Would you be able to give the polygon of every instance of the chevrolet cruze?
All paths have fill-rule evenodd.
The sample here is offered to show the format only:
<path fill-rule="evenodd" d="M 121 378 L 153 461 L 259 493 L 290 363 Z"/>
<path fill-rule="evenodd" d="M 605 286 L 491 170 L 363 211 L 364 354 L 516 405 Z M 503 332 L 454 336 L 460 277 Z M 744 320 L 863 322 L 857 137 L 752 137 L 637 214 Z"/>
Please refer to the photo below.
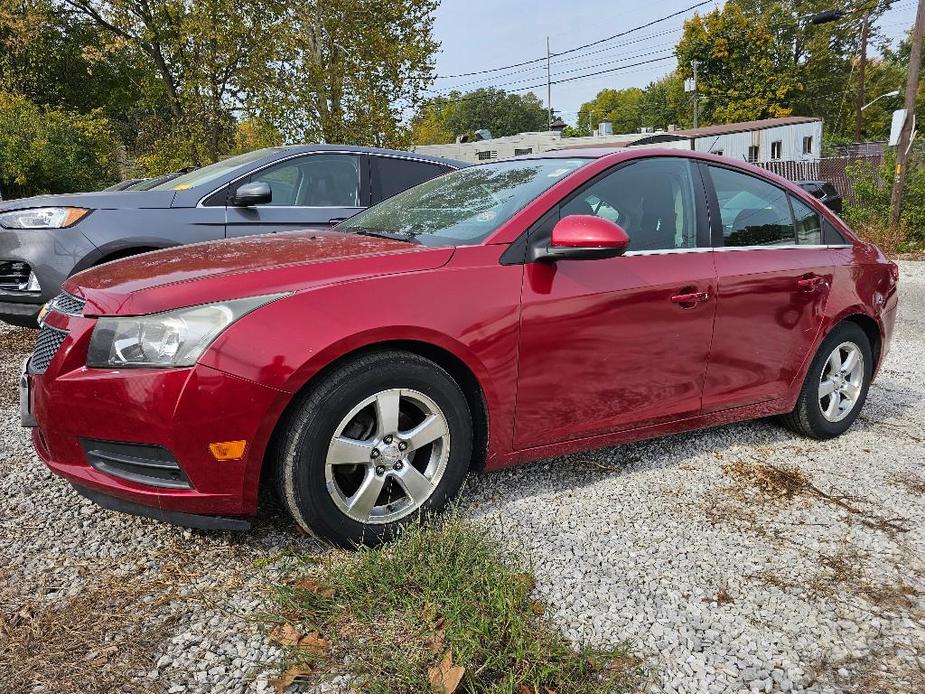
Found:
<path fill-rule="evenodd" d="M 850 428 L 888 351 L 896 311 L 898 270 L 877 247 L 856 237 L 838 217 L 798 187 L 759 169 L 713 156 L 673 150 L 552 152 L 463 169 L 415 186 L 331 229 L 248 237 L 151 253 L 88 270 L 69 279 L 44 318 L 35 351 L 24 365 L 20 396 L 22 417 L 43 460 L 82 494 L 106 507 L 201 528 L 244 528 L 255 513 L 260 486 L 271 486 L 299 525 L 338 545 L 380 542 L 409 520 L 440 509 L 459 491 L 467 472 L 774 414 L 802 435 L 828 439 Z"/>

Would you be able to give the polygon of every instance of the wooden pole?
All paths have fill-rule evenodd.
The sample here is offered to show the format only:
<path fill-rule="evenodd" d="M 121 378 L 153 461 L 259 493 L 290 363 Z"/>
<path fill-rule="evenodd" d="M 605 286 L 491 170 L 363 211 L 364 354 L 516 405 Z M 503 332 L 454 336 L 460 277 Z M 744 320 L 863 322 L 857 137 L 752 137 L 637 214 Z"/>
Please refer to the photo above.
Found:
<path fill-rule="evenodd" d="M 923 33 L 925 33 L 925 0 L 919 0 L 915 25 L 913 32 L 905 93 L 905 117 L 901 131 L 896 154 L 896 164 L 891 201 L 891 224 L 894 228 L 898 226 L 901 214 L 909 148 L 910 148 L 914 121 L 914 116 L 922 56 Z"/>

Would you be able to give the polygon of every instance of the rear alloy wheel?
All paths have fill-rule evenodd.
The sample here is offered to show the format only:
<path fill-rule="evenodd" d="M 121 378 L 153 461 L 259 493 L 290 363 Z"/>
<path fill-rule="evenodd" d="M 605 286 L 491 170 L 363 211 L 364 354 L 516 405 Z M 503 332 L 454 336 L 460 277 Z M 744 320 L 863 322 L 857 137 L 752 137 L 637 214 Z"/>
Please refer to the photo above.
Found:
<path fill-rule="evenodd" d="M 794 410 L 783 418 L 785 425 L 803 435 L 821 439 L 834 437 L 846 431 L 858 416 L 865 401 L 873 370 L 873 360 L 870 342 L 863 330 L 855 324 L 850 322 L 837 325 L 822 343 L 809 369 Z"/>
<path fill-rule="evenodd" d="M 462 486 L 471 456 L 472 422 L 465 395 L 450 375 L 434 362 L 408 352 L 384 351 L 356 357 L 323 377 L 304 397 L 291 416 L 283 436 L 276 469 L 278 494 L 296 521 L 308 531 L 339 546 L 374 545 L 391 537 L 398 528 L 423 514 L 440 511 Z"/>

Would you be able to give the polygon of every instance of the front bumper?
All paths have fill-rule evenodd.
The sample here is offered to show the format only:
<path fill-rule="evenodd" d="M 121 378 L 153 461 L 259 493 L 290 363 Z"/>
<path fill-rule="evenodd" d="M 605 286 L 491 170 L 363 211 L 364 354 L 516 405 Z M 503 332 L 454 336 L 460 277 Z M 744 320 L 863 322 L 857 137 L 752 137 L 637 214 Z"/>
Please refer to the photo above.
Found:
<path fill-rule="evenodd" d="M 97 259 L 99 251 L 77 227 L 57 230 L 19 230 L 0 228 L 0 261 L 26 262 L 37 277 L 41 290 L 37 292 L 31 292 L 0 288 L 0 320 L 19 326 L 35 327 L 35 318 L 42 305 L 59 293 L 62 282 L 77 270 L 86 267 Z"/>
<path fill-rule="evenodd" d="M 89 369 L 84 365 L 88 343 L 95 320 L 52 312 L 45 320 L 49 325 L 69 332 L 43 375 L 29 374 L 26 409 L 37 425 L 32 432 L 35 450 L 52 471 L 68 480 L 83 493 L 99 500 L 101 494 L 118 501 L 108 501 L 108 507 L 138 513 L 141 507 L 146 515 L 192 526 L 192 520 L 175 514 L 243 517 L 256 513 L 258 487 L 264 452 L 287 394 L 206 366 L 172 369 Z M 81 439 L 158 446 L 170 452 L 190 482 L 190 488 L 169 488 L 125 479 L 91 466 Z M 210 454 L 209 443 L 247 440 L 242 459 L 219 462 Z"/>

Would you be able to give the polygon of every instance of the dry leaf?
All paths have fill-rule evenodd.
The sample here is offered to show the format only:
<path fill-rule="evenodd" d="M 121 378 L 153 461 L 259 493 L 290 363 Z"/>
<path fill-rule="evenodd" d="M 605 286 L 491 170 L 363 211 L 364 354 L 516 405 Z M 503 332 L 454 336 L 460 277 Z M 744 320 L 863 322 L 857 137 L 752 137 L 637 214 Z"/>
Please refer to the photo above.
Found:
<path fill-rule="evenodd" d="M 303 678 L 309 675 L 312 671 L 302 668 L 295 667 L 289 669 L 283 673 L 277 678 L 271 681 L 271 683 L 277 691 L 281 694 L 299 678 Z"/>
<path fill-rule="evenodd" d="M 269 638 L 275 642 L 285 646 L 298 646 L 301 636 L 297 629 L 290 624 L 286 623 L 274 627 L 269 634 Z"/>
<path fill-rule="evenodd" d="M 454 694 L 465 672 L 464 667 L 453 664 L 452 654 L 452 650 L 448 650 L 444 655 L 441 661 L 438 665 L 432 667 L 428 670 L 428 674 L 432 689 L 435 694 Z"/>
<path fill-rule="evenodd" d="M 425 641 L 425 644 L 433 654 L 437 654 L 443 651 L 445 644 L 445 629 L 439 629 Z"/>
<path fill-rule="evenodd" d="M 535 578 L 530 574 L 524 573 L 514 574 L 514 578 L 516 582 L 524 585 L 528 590 L 532 591 L 535 586 Z"/>
<path fill-rule="evenodd" d="M 329 587 L 325 587 L 314 579 L 309 578 L 297 581 L 292 584 L 295 588 L 312 592 L 326 598 L 332 598 L 334 595 L 334 589 Z"/>
<path fill-rule="evenodd" d="M 312 632 L 298 639 L 297 644 L 299 648 L 320 654 L 326 652 L 330 643 L 321 637 L 317 632 Z"/>
<path fill-rule="evenodd" d="M 536 694 L 536 691 L 526 685 L 521 684 L 518 689 L 518 694 Z"/>
<path fill-rule="evenodd" d="M 545 608 L 542 602 L 538 600 L 530 600 L 530 608 L 534 615 L 540 616 L 545 613 Z"/>

